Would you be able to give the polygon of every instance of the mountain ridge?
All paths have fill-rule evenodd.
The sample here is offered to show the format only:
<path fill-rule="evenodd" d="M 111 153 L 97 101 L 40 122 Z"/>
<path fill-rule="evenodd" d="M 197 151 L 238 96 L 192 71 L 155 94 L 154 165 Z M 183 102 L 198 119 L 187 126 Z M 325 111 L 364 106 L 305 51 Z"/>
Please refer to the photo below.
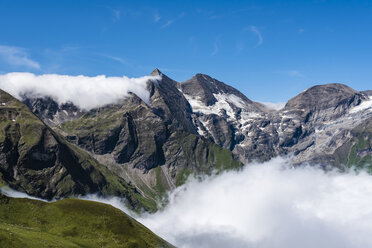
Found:
<path fill-rule="evenodd" d="M 262 105 L 249 99 L 236 89 L 207 75 L 198 73 L 190 79 L 180 83 L 168 77 L 156 68 L 150 76 L 161 76 L 161 79 L 147 81 L 147 89 L 150 95 L 148 104 L 133 93 L 117 102 L 87 111 L 81 111 L 71 103 L 63 106 L 56 105 L 51 98 L 35 99 L 27 98 L 23 99 L 27 106 L 56 132 L 65 137 L 71 144 L 84 150 L 120 178 L 130 183 L 144 196 L 154 201 L 161 199 L 169 191 L 184 183 L 189 175 L 201 176 L 229 169 L 236 169 L 254 160 L 265 161 L 277 156 L 286 156 L 293 153 L 292 163 L 296 165 L 306 163 L 333 166 L 340 168 L 351 166 L 349 156 L 369 156 L 360 146 L 353 148 L 358 139 L 355 129 L 367 122 L 372 115 L 370 91 L 358 92 L 343 84 L 330 84 L 313 86 L 289 100 L 282 110 L 270 110 Z M 347 152 L 339 153 L 346 148 Z"/>

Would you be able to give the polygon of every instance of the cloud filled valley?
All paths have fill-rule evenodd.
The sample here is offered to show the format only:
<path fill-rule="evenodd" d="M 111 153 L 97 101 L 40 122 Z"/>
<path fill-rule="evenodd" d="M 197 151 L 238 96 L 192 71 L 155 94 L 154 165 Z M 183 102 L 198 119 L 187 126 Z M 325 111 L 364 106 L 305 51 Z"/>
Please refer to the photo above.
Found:
<path fill-rule="evenodd" d="M 372 176 L 364 172 L 357 173 L 352 170 L 345 173 L 330 171 L 326 172 L 320 168 L 305 166 L 295 168 L 289 165 L 288 159 L 278 157 L 262 164 L 255 163 L 247 165 L 240 171 L 230 171 L 217 176 L 205 178 L 201 180 L 190 178 L 187 183 L 169 194 L 169 203 L 165 208 L 154 214 L 144 213 L 140 216 L 128 210 L 124 205 L 123 200 L 117 197 L 103 198 L 96 195 L 89 195 L 80 198 L 109 204 L 131 215 L 158 235 L 180 248 L 201 247 L 205 248 L 214 247 L 249 247 L 262 248 L 309 247 L 331 248 L 348 247 L 359 248 L 372 246 L 372 240 L 370 233 L 372 226 Z M 13 197 L 30 197 L 25 194 L 3 188 L 0 192 Z"/>
<path fill-rule="evenodd" d="M 164 210 L 152 215 L 145 215 L 138 219 L 157 234 L 179 247 L 187 248 L 196 247 L 257 247 L 261 248 L 276 247 L 280 248 L 289 247 L 372 247 L 372 239 L 370 235 L 372 228 L 372 176 L 362 172 L 358 174 L 351 171 L 347 173 L 332 172 L 325 172 L 321 169 L 313 167 L 302 167 L 294 168 L 289 166 L 288 160 L 281 158 L 276 158 L 266 163 L 248 165 L 240 172 L 226 172 L 219 176 L 206 179 L 202 181 L 192 180 L 185 185 L 170 194 L 170 202 Z"/>

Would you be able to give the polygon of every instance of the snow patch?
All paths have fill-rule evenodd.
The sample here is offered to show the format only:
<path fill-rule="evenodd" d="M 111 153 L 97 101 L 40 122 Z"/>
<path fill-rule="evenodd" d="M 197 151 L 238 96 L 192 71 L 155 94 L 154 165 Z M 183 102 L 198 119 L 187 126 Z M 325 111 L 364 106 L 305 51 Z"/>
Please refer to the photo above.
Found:
<path fill-rule="evenodd" d="M 190 95 L 184 94 L 185 97 L 189 102 L 194 112 L 198 112 L 207 115 L 213 114 L 217 115 L 221 115 L 221 111 L 225 110 L 229 120 L 235 120 L 235 113 L 231 105 L 234 105 L 235 107 L 243 109 L 244 118 L 254 118 L 259 116 L 257 113 L 244 111 L 246 104 L 241 98 L 235 95 L 231 94 L 213 94 L 217 101 L 214 105 L 208 106 L 203 103 L 200 99 Z"/>
<path fill-rule="evenodd" d="M 369 109 L 367 110 L 372 111 L 372 95 L 371 97 L 370 95 L 369 100 L 362 102 L 360 105 L 356 106 L 350 110 L 350 113 L 356 113 L 360 111 L 363 111 Z"/>

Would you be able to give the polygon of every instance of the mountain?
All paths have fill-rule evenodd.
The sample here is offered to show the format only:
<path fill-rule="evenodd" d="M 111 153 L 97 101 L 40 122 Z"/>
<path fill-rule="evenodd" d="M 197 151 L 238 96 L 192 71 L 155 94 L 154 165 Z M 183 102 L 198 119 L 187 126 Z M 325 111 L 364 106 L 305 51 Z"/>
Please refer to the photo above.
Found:
<path fill-rule="evenodd" d="M 192 111 L 188 101 L 178 89 L 178 83 L 156 70 L 151 75 L 162 75 L 162 80 L 155 82 L 149 81 L 147 87 L 150 94 L 150 102 L 146 103 L 137 96 L 133 94 L 119 102 L 96 109 L 91 110 L 75 120 L 64 122 L 58 127 L 70 142 L 94 154 L 95 158 L 107 166 L 119 176 L 135 185 L 145 196 L 155 199 L 164 195 L 168 190 L 173 189 L 184 182 L 189 174 L 209 174 L 216 171 L 232 168 L 239 168 L 242 164 L 235 160 L 231 152 L 200 136 L 193 122 Z"/>
<path fill-rule="evenodd" d="M 84 200 L 70 199 L 66 199 L 50 203 L 48 203 L 36 200 L 11 198 L 0 194 L 0 247 L 10 247 L 14 248 L 23 247 L 91 247 L 148 247 L 161 248 L 174 247 L 158 237 L 145 227 L 121 211 L 109 205 Z"/>
<path fill-rule="evenodd" d="M 33 99 L 25 96 L 23 101 L 43 122 L 48 124 L 50 130 L 71 149 L 80 151 L 114 175 L 116 180 L 127 182 L 143 197 L 152 202 L 161 199 L 166 192 L 184 183 L 189 175 L 201 176 L 226 170 L 239 168 L 244 164 L 254 160 L 265 161 L 277 156 L 291 155 L 292 163 L 296 165 L 307 163 L 342 168 L 358 163 L 361 167 L 370 155 L 370 120 L 372 116 L 372 104 L 371 91 L 358 92 L 343 84 L 317 85 L 306 90 L 288 101 L 284 108 L 277 111 L 269 109 L 259 103 L 249 99 L 236 89 L 207 75 L 199 74 L 182 83 L 177 82 L 155 69 L 151 74 L 162 79 L 147 81 L 147 89 L 150 94 L 149 102 L 145 102 L 133 93 L 117 102 L 87 111 L 81 110 L 72 103 L 58 105 L 51 97 Z"/>
<path fill-rule="evenodd" d="M 359 125 L 364 126 L 366 122 L 372 115 L 369 91 L 361 92 L 356 91 L 345 85 L 337 84 L 318 85 L 310 88 L 288 101 L 284 108 L 278 111 L 270 111 L 250 100 L 236 90 L 206 75 L 198 74 L 191 79 L 181 84 L 181 89 L 192 107 L 200 135 L 209 138 L 219 145 L 232 151 L 237 158 L 244 163 L 254 160 L 264 161 L 279 155 L 293 154 L 292 162 L 296 164 L 309 163 L 342 167 L 347 164 L 341 162 L 335 154 L 337 149 L 354 137 L 352 130 Z"/>
<path fill-rule="evenodd" d="M 129 206 L 134 209 L 144 208 L 150 210 L 155 210 L 155 203 L 143 197 L 130 183 L 117 176 L 82 150 L 69 143 L 60 135 L 47 126 L 38 118 L 22 103 L 0 89 L 0 175 L 4 184 L 8 185 L 15 189 L 40 198 L 49 199 L 69 197 L 94 193 L 98 193 L 102 195 L 115 195 L 125 197 Z"/>

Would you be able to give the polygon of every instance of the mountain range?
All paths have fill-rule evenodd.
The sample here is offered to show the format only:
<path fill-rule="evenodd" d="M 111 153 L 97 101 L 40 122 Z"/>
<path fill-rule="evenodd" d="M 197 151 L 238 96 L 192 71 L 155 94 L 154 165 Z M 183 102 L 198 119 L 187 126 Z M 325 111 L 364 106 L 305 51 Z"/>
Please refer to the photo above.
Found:
<path fill-rule="evenodd" d="M 71 102 L 60 104 L 50 96 L 36 97 L 24 95 L 20 102 L 2 90 L 0 96 L 1 131 L 0 142 L 0 172 L 3 183 L 31 195 L 47 199 L 56 199 L 93 193 L 126 197 L 129 208 L 136 210 L 156 211 L 159 207 L 159 202 L 169 191 L 183 184 L 190 175 L 201 176 L 232 169 L 237 169 L 252 161 L 266 161 L 277 156 L 290 156 L 294 166 L 309 164 L 344 170 L 352 166 L 367 168 L 371 170 L 372 140 L 372 91 L 355 91 L 344 84 L 330 84 L 313 86 L 288 101 L 282 110 L 273 110 L 258 102 L 252 101 L 236 89 L 207 75 L 199 74 L 182 83 L 176 82 L 156 69 L 150 74 L 162 78 L 146 82 L 150 98 L 148 103 L 133 93 L 117 102 L 89 110 L 80 109 Z"/>
<path fill-rule="evenodd" d="M 288 156 L 293 166 L 314 165 L 329 169 L 346 170 L 351 167 L 372 171 L 372 90 L 357 91 L 343 84 L 317 85 L 305 90 L 287 102 L 282 109 L 276 110 L 249 99 L 236 89 L 207 75 L 198 74 L 181 84 L 156 69 L 150 74 L 158 79 L 146 82 L 149 98 L 148 102 L 132 93 L 116 102 L 88 110 L 80 108 L 72 102 L 60 103 L 51 96 L 37 96 L 25 93 L 19 100 L 0 89 L 0 186 L 7 186 L 30 195 L 48 200 L 56 200 L 94 194 L 101 196 L 117 196 L 123 198 L 128 208 L 136 212 L 155 212 L 167 203 L 167 193 L 185 183 L 189 176 L 200 177 L 220 173 L 227 170 L 238 170 L 248 163 L 254 161 L 264 162 L 278 156 Z M 4 220 L 0 230 L 0 244 L 22 246 L 22 239 L 26 237 L 34 242 L 34 234 L 27 237 L 31 223 L 18 223 L 17 218 L 26 214 L 25 205 L 54 212 L 73 205 L 77 208 L 105 208 L 88 202 L 66 200 L 47 205 L 30 200 L 18 200 L 0 195 L 0 208 L 15 209 L 11 215 L 0 216 Z M 130 219 L 130 232 L 144 232 L 149 239 L 145 240 L 134 236 L 116 236 L 126 242 L 133 242 L 133 247 L 144 242 L 151 246 L 157 243 L 167 247 L 172 247 Z M 44 241 L 53 244 L 52 237 L 66 241 L 65 230 L 44 234 Z M 68 236 L 67 244 L 72 247 L 86 241 Z M 14 239 L 6 238 L 6 231 L 16 224 Z M 57 221 L 65 221 L 70 217 L 65 215 Z M 45 220 L 51 226 L 55 225 L 52 220 Z M 38 230 L 43 233 L 42 226 L 37 226 Z M 34 218 L 42 218 L 34 213 Z"/>

